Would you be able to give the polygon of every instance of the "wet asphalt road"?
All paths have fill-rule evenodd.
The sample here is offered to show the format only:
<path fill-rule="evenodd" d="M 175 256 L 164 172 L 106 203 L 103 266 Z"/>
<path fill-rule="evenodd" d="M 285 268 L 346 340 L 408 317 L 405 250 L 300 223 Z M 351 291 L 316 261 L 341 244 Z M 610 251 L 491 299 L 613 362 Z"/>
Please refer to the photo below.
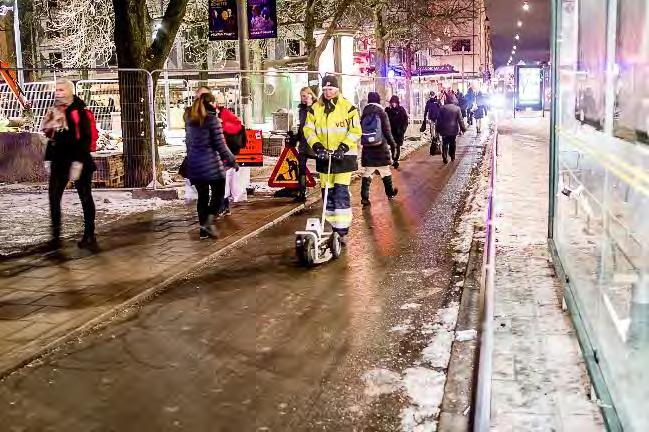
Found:
<path fill-rule="evenodd" d="M 293 254 L 294 232 L 304 227 L 307 214 L 299 215 L 274 228 L 143 306 L 125 319 L 61 348 L 58 352 L 0 382 L 0 430 L 9 431 L 223 431 L 400 430 L 399 412 L 408 401 L 399 394 L 374 399 L 364 394 L 363 372 L 379 366 L 396 370 L 412 365 L 426 343 L 417 328 L 449 300 L 452 263 L 449 259 L 454 220 L 470 178 L 470 170 L 483 153 L 472 132 L 460 141 L 456 163 L 444 167 L 439 156 L 431 158 L 424 147 L 405 160 L 394 179 L 401 192 L 394 203 L 386 201 L 381 180 L 376 176 L 372 186 L 372 208 L 364 210 L 359 206 L 358 184 L 354 184 L 354 223 L 344 257 L 309 271 L 298 267 Z M 409 318 L 414 329 L 404 334 L 389 330 Z M 402 305 L 415 302 L 423 306 L 415 310 L 401 310 Z"/>

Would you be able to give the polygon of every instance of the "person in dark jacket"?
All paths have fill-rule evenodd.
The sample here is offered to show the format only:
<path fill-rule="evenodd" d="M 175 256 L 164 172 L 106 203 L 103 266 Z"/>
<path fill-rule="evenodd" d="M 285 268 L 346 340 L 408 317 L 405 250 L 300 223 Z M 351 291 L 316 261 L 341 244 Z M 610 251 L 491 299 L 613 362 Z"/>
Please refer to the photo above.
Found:
<path fill-rule="evenodd" d="M 465 97 L 466 101 L 467 111 L 467 118 L 468 124 L 470 127 L 473 123 L 474 111 L 474 105 L 476 101 L 476 95 L 474 90 L 472 86 L 469 88 Z"/>
<path fill-rule="evenodd" d="M 225 195 L 226 169 L 232 168 L 238 169 L 234 156 L 227 147 L 221 122 L 217 115 L 214 96 L 210 93 L 205 93 L 197 97 L 191 107 L 186 110 L 185 117 L 186 145 L 187 149 L 186 176 L 195 187 L 198 193 L 197 210 L 200 227 L 199 233 L 201 240 L 217 236 L 212 224 Z"/>
<path fill-rule="evenodd" d="M 438 136 L 436 125 L 437 120 L 441 108 L 440 103 L 434 91 L 430 91 L 430 97 L 426 104 L 424 114 L 424 123 L 428 122 L 430 126 L 430 131 L 432 139 L 436 140 Z M 425 124 L 423 124 L 421 131 L 423 132 L 425 129 Z"/>
<path fill-rule="evenodd" d="M 390 106 L 385 109 L 390 122 L 392 135 L 396 144 L 396 148 L 393 154 L 393 167 L 398 170 L 401 150 L 403 145 L 409 121 L 408 115 L 405 109 L 400 105 L 400 101 L 398 95 L 393 95 L 390 100 Z"/>
<path fill-rule="evenodd" d="M 299 163 L 298 168 L 298 178 L 299 190 L 294 202 L 306 202 L 307 176 L 307 165 L 308 159 L 315 159 L 315 155 L 309 146 L 304 135 L 304 127 L 309 109 L 318 98 L 310 87 L 305 87 L 300 90 L 300 96 L 301 102 L 298 106 L 299 121 L 297 133 L 293 141 L 293 145 L 297 147 Z"/>
<path fill-rule="evenodd" d="M 477 108 L 474 113 L 474 117 L 476 120 L 476 128 L 477 134 L 481 134 L 482 124 L 482 120 L 487 114 L 487 98 L 480 90 L 476 97 L 476 102 Z"/>
<path fill-rule="evenodd" d="M 446 96 L 445 105 L 441 108 L 437 123 L 438 132 L 442 138 L 442 156 L 444 164 L 448 164 L 448 156 L 450 155 L 451 161 L 454 161 L 455 157 L 457 135 L 459 135 L 460 131 L 465 132 L 466 128 L 460 107 L 457 104 L 457 100 L 453 94 L 449 92 Z"/>
<path fill-rule="evenodd" d="M 389 199 L 393 199 L 398 193 L 398 189 L 394 188 L 390 168 L 392 161 L 392 155 L 395 151 L 396 143 L 391 131 L 391 124 L 387 114 L 380 104 L 380 97 L 378 93 L 370 92 L 368 95 L 368 104 L 364 109 L 361 118 L 361 125 L 367 124 L 365 120 L 371 116 L 376 116 L 380 122 L 382 139 L 381 143 L 375 145 L 363 144 L 364 140 L 361 140 L 362 148 L 361 164 L 363 168 L 362 174 L 361 197 L 363 206 L 370 206 L 369 196 L 372 177 L 377 170 L 381 176 L 383 181 L 386 194 Z M 363 130 L 363 135 L 371 134 L 376 131 Z"/>
<path fill-rule="evenodd" d="M 466 98 L 462 92 L 458 91 L 457 95 L 458 103 L 462 113 L 462 117 L 465 118 L 467 117 L 467 102 Z"/>
<path fill-rule="evenodd" d="M 90 152 L 92 137 L 90 120 L 86 112 L 86 105 L 81 99 L 74 95 L 74 87 L 70 81 L 62 80 L 56 83 L 54 106 L 49 109 L 43 119 L 41 129 L 49 139 L 46 150 L 45 159 L 45 167 L 49 174 L 49 198 L 52 232 L 52 238 L 49 244 L 50 249 L 58 249 L 61 245 L 61 202 L 64 191 L 72 178 L 82 205 L 84 217 L 84 231 L 83 238 L 77 243 L 80 248 L 94 249 L 97 245 L 95 234 L 95 207 L 91 190 L 91 180 L 96 167 Z"/>

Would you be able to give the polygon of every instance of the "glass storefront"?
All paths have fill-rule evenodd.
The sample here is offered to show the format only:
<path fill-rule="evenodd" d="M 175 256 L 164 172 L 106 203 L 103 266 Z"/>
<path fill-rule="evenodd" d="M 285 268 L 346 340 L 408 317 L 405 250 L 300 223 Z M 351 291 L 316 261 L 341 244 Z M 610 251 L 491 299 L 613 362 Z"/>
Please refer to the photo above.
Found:
<path fill-rule="evenodd" d="M 580 342 L 592 355 L 588 366 L 600 396 L 605 393 L 607 401 L 602 401 L 610 430 L 620 428 L 630 431 L 649 431 L 649 141 L 646 136 L 649 129 L 649 1 L 642 0 L 554 0 L 553 70 L 555 85 L 553 121 L 553 193 L 551 207 L 551 244 L 567 281 L 566 290 L 572 301 L 570 311 L 580 329 Z"/>

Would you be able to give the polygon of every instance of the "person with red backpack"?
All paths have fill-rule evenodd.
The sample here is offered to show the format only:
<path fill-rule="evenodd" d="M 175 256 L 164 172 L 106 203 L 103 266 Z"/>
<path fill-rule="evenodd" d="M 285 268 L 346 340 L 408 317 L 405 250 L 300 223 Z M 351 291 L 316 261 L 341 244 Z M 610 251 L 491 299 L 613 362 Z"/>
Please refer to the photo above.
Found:
<path fill-rule="evenodd" d="M 59 249 L 61 245 L 61 202 L 64 191 L 71 179 L 73 181 L 82 205 L 84 217 L 84 236 L 78 243 L 78 247 L 94 250 L 97 245 L 95 234 L 95 207 L 91 190 L 92 173 L 97 169 L 90 152 L 95 150 L 98 133 L 94 117 L 83 101 L 74 94 L 73 84 L 66 80 L 59 80 L 56 85 L 54 106 L 49 109 L 44 117 L 41 128 L 48 139 L 45 156 L 45 167 L 49 174 L 49 197 L 52 232 L 52 238 L 49 244 L 50 249 Z"/>

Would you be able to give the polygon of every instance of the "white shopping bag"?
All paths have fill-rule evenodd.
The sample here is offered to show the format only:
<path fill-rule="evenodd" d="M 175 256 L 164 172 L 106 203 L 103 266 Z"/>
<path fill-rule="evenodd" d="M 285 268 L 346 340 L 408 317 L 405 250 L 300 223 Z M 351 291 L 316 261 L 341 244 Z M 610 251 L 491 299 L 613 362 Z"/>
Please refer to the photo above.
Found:
<path fill-rule="evenodd" d="M 188 179 L 185 179 L 184 199 L 186 204 L 188 204 L 192 201 L 196 200 L 198 196 L 195 188 Z"/>

